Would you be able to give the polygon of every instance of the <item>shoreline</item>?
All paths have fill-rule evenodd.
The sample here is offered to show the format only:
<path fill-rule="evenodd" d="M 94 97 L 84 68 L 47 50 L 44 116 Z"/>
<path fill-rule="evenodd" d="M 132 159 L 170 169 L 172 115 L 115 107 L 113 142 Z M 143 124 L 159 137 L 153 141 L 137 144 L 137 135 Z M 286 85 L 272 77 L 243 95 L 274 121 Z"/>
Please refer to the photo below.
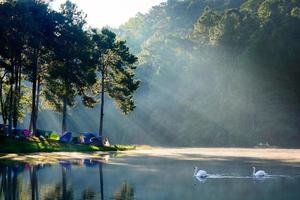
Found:
<path fill-rule="evenodd" d="M 263 149 L 251 148 L 253 149 L 245 148 L 167 148 L 161 147 L 145 148 L 141 147 L 137 147 L 135 150 L 113 151 L 104 151 L 82 152 L 46 152 L 24 153 L 0 153 L 0 163 L 17 163 L 19 162 L 24 163 L 39 164 L 56 163 L 65 161 L 70 162 L 79 162 L 83 160 L 92 160 L 96 162 L 103 162 L 107 163 L 110 158 L 123 156 L 131 158 L 147 157 L 176 160 L 193 161 L 234 161 L 237 159 L 243 159 L 250 163 L 250 161 L 257 162 L 270 162 L 275 161 L 288 164 L 294 164 L 300 167 L 300 149 Z"/>
<path fill-rule="evenodd" d="M 136 149 L 136 146 L 130 145 L 122 145 L 118 144 L 107 147 L 96 146 L 83 144 L 69 144 L 61 143 L 57 140 L 45 139 L 34 137 L 26 139 L 17 139 L 10 137 L 0 136 L 0 147 L 1 145 L 0 152 L 2 154 L 17 153 L 24 154 L 28 153 L 53 152 L 94 152 L 101 151 L 105 152 L 110 151 L 119 151 L 132 150 Z"/>

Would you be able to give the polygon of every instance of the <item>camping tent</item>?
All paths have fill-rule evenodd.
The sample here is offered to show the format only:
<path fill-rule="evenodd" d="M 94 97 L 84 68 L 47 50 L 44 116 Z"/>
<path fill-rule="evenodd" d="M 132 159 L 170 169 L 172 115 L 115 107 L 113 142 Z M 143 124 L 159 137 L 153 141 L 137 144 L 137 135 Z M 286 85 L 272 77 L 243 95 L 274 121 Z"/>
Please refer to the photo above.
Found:
<path fill-rule="evenodd" d="M 71 141 L 72 137 L 72 133 L 70 132 L 66 132 L 60 137 L 59 141 L 63 143 L 69 143 Z"/>
<path fill-rule="evenodd" d="M 49 138 L 53 140 L 59 140 L 60 138 L 59 134 L 54 131 L 53 130 L 50 134 L 50 137 Z"/>
<path fill-rule="evenodd" d="M 88 132 L 84 132 L 86 133 L 83 133 L 84 139 L 84 143 L 86 144 L 90 144 L 91 143 L 93 138 L 96 138 L 96 135 L 92 133 Z"/>
<path fill-rule="evenodd" d="M 22 132 L 25 137 L 28 137 L 32 135 L 30 134 L 32 134 L 30 130 L 27 129 L 23 129 Z"/>
<path fill-rule="evenodd" d="M 15 128 L 13 128 L 12 131 L 13 134 L 19 137 L 30 137 L 31 135 L 31 131 L 27 129 Z"/>

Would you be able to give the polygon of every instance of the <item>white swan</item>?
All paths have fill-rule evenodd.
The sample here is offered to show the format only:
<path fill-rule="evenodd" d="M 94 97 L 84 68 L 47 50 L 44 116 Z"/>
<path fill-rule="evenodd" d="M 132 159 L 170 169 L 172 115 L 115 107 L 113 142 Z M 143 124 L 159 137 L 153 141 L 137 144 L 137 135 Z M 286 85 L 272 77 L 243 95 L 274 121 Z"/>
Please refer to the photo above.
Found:
<path fill-rule="evenodd" d="M 194 174 L 195 177 L 204 178 L 208 177 L 208 175 L 206 171 L 203 170 L 199 170 L 199 172 L 197 167 L 193 168 L 195 169 Z"/>
<path fill-rule="evenodd" d="M 253 167 L 253 174 L 252 172 L 253 177 L 260 178 L 264 177 L 268 174 L 264 171 L 262 170 L 255 171 L 255 167 Z"/>

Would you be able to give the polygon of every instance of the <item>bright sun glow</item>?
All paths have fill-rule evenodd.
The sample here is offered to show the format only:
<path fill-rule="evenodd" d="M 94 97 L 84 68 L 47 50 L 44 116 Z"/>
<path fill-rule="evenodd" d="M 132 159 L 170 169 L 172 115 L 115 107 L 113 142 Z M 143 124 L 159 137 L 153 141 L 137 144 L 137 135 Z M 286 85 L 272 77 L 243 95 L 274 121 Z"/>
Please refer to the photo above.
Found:
<path fill-rule="evenodd" d="M 146 13 L 152 6 L 157 5 L 162 2 L 165 2 L 165 0 L 71 0 L 72 2 L 77 4 L 80 9 L 84 11 L 87 15 L 87 21 L 90 26 L 100 28 L 107 25 L 116 28 L 127 21 L 130 18 L 135 16 L 138 12 L 142 13 Z M 58 10 L 60 5 L 66 1 L 64 0 L 54 0 L 52 5 L 55 10 Z"/>

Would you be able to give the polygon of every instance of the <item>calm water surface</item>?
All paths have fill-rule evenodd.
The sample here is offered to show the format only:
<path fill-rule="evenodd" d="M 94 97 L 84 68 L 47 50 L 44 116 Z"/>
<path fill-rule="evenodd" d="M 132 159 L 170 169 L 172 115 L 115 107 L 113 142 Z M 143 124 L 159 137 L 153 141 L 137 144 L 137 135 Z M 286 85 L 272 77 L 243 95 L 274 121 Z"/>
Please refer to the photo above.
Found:
<path fill-rule="evenodd" d="M 230 200 L 246 200 L 300 200 L 300 160 L 288 161 L 279 159 L 264 157 L 220 156 L 208 156 L 200 153 L 192 154 L 182 151 L 179 155 L 174 148 L 174 155 L 170 149 L 167 155 L 140 153 L 104 154 L 93 155 L 92 159 L 88 154 L 79 158 L 59 158 L 55 161 L 51 160 L 51 164 L 47 164 L 48 155 L 43 158 L 30 157 L 20 162 L 12 161 L 12 159 L 1 159 L 0 164 L 0 199 L 106 199 L 124 199 L 128 200 L 133 199 L 181 199 Z M 250 177 L 253 165 L 258 169 L 262 169 L 269 173 L 271 177 L 260 180 Z M 193 175 L 195 166 L 206 170 L 212 176 L 204 180 L 197 180 Z M 19 156 L 14 160 L 20 160 Z"/>

